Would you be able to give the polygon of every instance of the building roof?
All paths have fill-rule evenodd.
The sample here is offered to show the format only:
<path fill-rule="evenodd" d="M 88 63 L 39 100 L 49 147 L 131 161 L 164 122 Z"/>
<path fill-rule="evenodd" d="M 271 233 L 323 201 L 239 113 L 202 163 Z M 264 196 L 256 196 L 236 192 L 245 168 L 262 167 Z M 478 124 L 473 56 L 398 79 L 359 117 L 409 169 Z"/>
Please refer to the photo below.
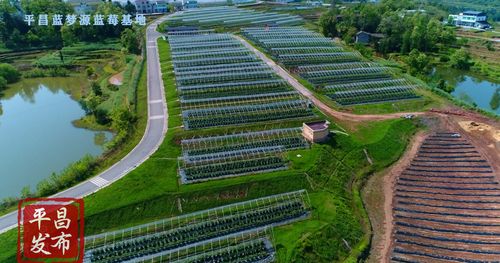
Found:
<path fill-rule="evenodd" d="M 358 36 L 362 34 L 366 34 L 372 36 L 370 37 L 379 38 L 384 38 L 385 36 L 384 34 L 378 33 L 372 33 L 364 31 L 359 31 L 359 32 L 355 34 Z"/>
<path fill-rule="evenodd" d="M 478 16 L 485 15 L 485 13 L 480 11 L 464 11 L 463 14 L 465 15 L 469 15 Z"/>
<path fill-rule="evenodd" d="M 317 121 L 315 122 L 309 122 L 304 124 L 308 126 L 308 127 L 315 131 L 323 130 L 329 127 L 329 123 L 326 121 Z"/>

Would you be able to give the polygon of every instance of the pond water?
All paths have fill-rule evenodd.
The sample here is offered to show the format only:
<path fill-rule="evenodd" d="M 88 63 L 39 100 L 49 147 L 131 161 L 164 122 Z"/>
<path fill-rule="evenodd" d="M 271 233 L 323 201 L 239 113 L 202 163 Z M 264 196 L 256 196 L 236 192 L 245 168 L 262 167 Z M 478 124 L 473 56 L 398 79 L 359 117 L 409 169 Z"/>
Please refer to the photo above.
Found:
<path fill-rule="evenodd" d="M 45 78 L 24 80 L 7 89 L 0 98 L 0 199 L 9 196 L 18 196 L 23 187 L 28 186 L 34 191 L 38 182 L 47 177 L 54 172 L 59 172 L 73 162 L 77 161 L 87 154 L 96 156 L 101 154 L 104 150 L 103 144 L 112 138 L 112 134 L 108 132 L 98 132 L 75 127 L 71 122 L 85 115 L 77 100 L 86 81 L 78 78 Z"/>
<path fill-rule="evenodd" d="M 452 86 L 456 89 L 451 94 L 455 97 L 471 104 L 475 103 L 479 107 L 483 109 L 500 115 L 500 83 L 495 83 L 483 77 L 475 75 L 472 73 L 465 71 L 441 67 L 437 67 L 433 74 L 436 77 L 444 79 L 448 85 Z"/>

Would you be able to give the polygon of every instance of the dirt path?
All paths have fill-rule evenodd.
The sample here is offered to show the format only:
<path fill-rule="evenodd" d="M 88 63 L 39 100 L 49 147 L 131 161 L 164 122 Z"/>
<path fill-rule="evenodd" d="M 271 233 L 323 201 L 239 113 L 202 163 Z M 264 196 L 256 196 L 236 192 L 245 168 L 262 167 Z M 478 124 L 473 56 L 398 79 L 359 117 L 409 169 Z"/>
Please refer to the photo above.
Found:
<path fill-rule="evenodd" d="M 119 86 L 123 84 L 123 72 L 121 72 L 119 73 L 114 75 L 109 78 L 109 83 L 114 85 Z"/>
<path fill-rule="evenodd" d="M 244 39 L 239 36 L 235 36 L 242 44 L 253 52 L 269 66 L 280 76 L 305 97 L 309 99 L 317 108 L 325 114 L 339 120 L 359 122 L 368 121 L 383 120 L 399 118 L 407 114 L 420 115 L 427 114 L 424 112 L 404 112 L 380 115 L 374 114 L 361 115 L 337 111 L 329 107 L 328 105 L 316 98 L 314 94 L 299 82 L 287 71 L 254 47 Z"/>
<path fill-rule="evenodd" d="M 391 244 L 392 226 L 393 217 L 392 214 L 392 203 L 395 183 L 398 176 L 409 164 L 417 152 L 419 147 L 427 135 L 427 133 L 419 132 L 409 143 L 410 147 L 406 151 L 399 161 L 386 171 L 379 175 L 378 174 L 376 180 L 379 182 L 372 182 L 371 191 L 379 191 L 378 195 L 380 200 L 376 200 L 379 204 L 375 207 L 371 207 L 370 219 L 372 222 L 373 229 L 372 248 L 370 252 L 370 256 L 367 262 L 389 262 L 388 257 L 390 252 L 389 249 Z"/>

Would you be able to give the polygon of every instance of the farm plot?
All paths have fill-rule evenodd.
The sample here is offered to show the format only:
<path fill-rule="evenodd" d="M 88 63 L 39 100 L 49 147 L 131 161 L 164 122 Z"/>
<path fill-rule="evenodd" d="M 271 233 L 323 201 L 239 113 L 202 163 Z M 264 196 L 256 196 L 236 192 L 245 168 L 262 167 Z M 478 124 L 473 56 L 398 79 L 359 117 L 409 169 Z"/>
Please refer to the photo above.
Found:
<path fill-rule="evenodd" d="M 304 99 L 273 72 L 273 70 L 229 34 L 218 34 L 208 31 L 184 33 L 170 33 L 168 37 L 172 52 L 173 63 L 182 109 L 183 124 L 185 129 L 197 129 L 230 125 L 242 125 L 259 122 L 275 121 L 285 119 L 308 118 L 313 116 L 309 101 Z"/>
<path fill-rule="evenodd" d="M 284 25 L 295 25 L 303 23 L 302 19 L 298 16 L 286 14 L 267 12 L 266 13 L 252 10 L 242 9 L 231 7 L 215 7 L 211 8 L 202 8 L 194 10 L 187 10 L 181 13 L 177 13 L 167 19 L 168 26 L 199 26 L 204 27 L 217 26 L 236 27 L 246 25 L 265 25 L 269 24 Z"/>
<path fill-rule="evenodd" d="M 301 134 L 301 128 L 287 128 L 227 135 L 183 140 L 181 141 L 182 151 L 182 157 L 179 158 L 180 167 L 179 172 L 182 183 L 191 183 L 241 175 L 275 171 L 280 170 L 287 169 L 287 164 L 283 152 L 288 150 L 309 148 L 309 146 Z"/>
<path fill-rule="evenodd" d="M 392 262 L 496 262 L 500 257 L 500 185 L 487 161 L 479 154 L 475 147 L 457 133 L 451 132 L 439 132 L 427 138 L 421 146 L 416 156 L 406 170 L 401 174 L 397 180 L 393 204 L 394 225 L 391 258 Z"/>
<path fill-rule="evenodd" d="M 335 45 L 331 40 L 311 31 L 301 27 L 272 27 L 266 28 L 252 27 L 242 29 L 243 35 L 265 49 L 278 61 L 284 65 L 292 72 L 296 73 L 311 83 L 320 91 L 341 105 L 345 106 L 370 103 L 379 103 L 419 98 L 415 92 L 416 86 L 403 79 L 395 79 L 389 69 L 370 62 L 363 61 L 362 56 L 355 52 L 347 52 L 341 47 Z"/>
<path fill-rule="evenodd" d="M 204 262 L 203 258 L 220 257 L 221 262 L 231 261 L 231 257 L 238 255 L 249 258 L 247 262 L 267 261 L 275 257 L 270 240 L 266 236 L 267 228 L 287 224 L 297 220 L 305 219 L 309 216 L 311 208 L 306 190 L 295 191 L 228 205 L 162 220 L 130 228 L 92 236 L 86 238 L 86 250 L 84 256 L 84 262 L 107 262 L 140 261 L 156 262 L 168 259 L 183 259 L 189 262 Z M 237 254 L 228 253 L 228 250 L 238 252 Z"/>
<path fill-rule="evenodd" d="M 226 236 L 208 241 L 198 245 L 184 247 L 180 249 L 157 253 L 153 255 L 144 256 L 134 261 L 141 262 L 147 263 L 156 262 L 189 263 L 220 262 L 220 263 L 249 262 L 260 262 L 265 263 L 270 262 L 274 262 L 275 256 L 275 251 L 272 244 L 272 234 L 268 227 L 261 230 L 248 232 L 244 232 L 240 234 Z"/>

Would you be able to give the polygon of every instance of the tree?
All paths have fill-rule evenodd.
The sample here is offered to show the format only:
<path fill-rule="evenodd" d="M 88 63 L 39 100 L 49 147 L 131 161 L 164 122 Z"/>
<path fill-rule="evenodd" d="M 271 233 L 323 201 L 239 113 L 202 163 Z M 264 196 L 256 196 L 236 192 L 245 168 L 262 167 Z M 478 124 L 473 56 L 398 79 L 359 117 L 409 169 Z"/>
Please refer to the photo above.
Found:
<path fill-rule="evenodd" d="M 449 62 L 451 67 L 463 70 L 467 70 L 470 68 L 471 64 L 470 59 L 471 59 L 470 55 L 466 50 L 462 49 L 458 49 L 452 54 L 450 58 L 450 62 Z"/>
<path fill-rule="evenodd" d="M 121 37 L 121 42 L 123 46 L 128 52 L 132 53 L 139 54 L 141 50 L 141 44 L 140 37 L 136 30 L 128 28 L 122 32 Z"/>
<path fill-rule="evenodd" d="M 120 108 L 113 110 L 111 113 L 112 127 L 116 132 L 121 133 L 122 133 L 122 135 L 126 134 L 131 126 L 132 123 L 135 122 L 136 118 L 132 112 L 125 108 Z"/>
<path fill-rule="evenodd" d="M 396 12 L 386 12 L 384 15 L 378 28 L 379 32 L 385 35 L 385 38 L 381 39 L 380 44 L 378 47 L 380 53 L 386 54 L 390 52 L 399 51 L 401 50 L 402 40 L 403 33 L 406 31 L 405 24 L 403 18 Z"/>
<path fill-rule="evenodd" d="M 437 45 L 440 41 L 443 34 L 442 32 L 443 30 L 442 25 L 439 21 L 435 19 L 432 19 L 428 22 L 426 32 L 426 51 L 428 51 L 435 50 Z"/>
<path fill-rule="evenodd" d="M 444 79 L 440 79 L 437 85 L 437 88 L 447 92 L 450 93 L 454 91 L 454 88 L 452 86 L 448 85 L 447 84 L 445 80 Z"/>
<path fill-rule="evenodd" d="M 86 73 L 88 78 L 92 77 L 95 73 L 95 71 L 94 67 L 90 66 L 89 65 L 86 69 Z"/>
<path fill-rule="evenodd" d="M 22 188 L 21 193 L 21 198 L 24 198 L 22 199 L 33 197 L 34 194 L 31 191 L 31 190 L 30 186 L 26 186 Z"/>
<path fill-rule="evenodd" d="M 375 5 L 369 4 L 365 4 L 367 5 L 363 5 L 363 7 L 360 13 L 359 20 L 359 26 L 360 30 L 366 31 L 369 32 L 376 32 L 377 28 L 381 21 L 382 17 L 380 12 L 381 10 Z"/>
<path fill-rule="evenodd" d="M 494 110 L 496 110 L 500 108 L 500 88 L 497 88 L 491 99 L 490 103 L 490 107 Z"/>
<path fill-rule="evenodd" d="M 92 92 L 97 96 L 101 96 L 103 95 L 101 87 L 98 82 L 94 81 L 93 80 L 91 84 Z"/>
<path fill-rule="evenodd" d="M 21 75 L 16 68 L 9 64 L 3 63 L 1 64 L 0 65 L 0 77 L 1 77 L 6 80 L 7 83 L 13 83 L 19 80 L 21 76 Z"/>
<path fill-rule="evenodd" d="M 124 8 L 125 12 L 129 14 L 135 14 L 136 12 L 136 8 L 134 4 L 133 4 L 129 1 L 128 0 Z"/>
<path fill-rule="evenodd" d="M 412 33 L 410 37 L 411 49 L 416 49 L 420 51 L 427 51 L 427 33 L 426 35 L 427 27 L 426 16 L 418 14 L 417 14 L 410 20 L 414 20 L 410 22 L 413 26 L 412 29 Z"/>
<path fill-rule="evenodd" d="M 409 54 L 407 59 L 407 63 L 409 67 L 409 73 L 412 75 L 427 75 L 430 71 L 430 59 L 426 54 L 421 52 L 416 49 L 413 49 Z"/>
<path fill-rule="evenodd" d="M 77 36 L 74 33 L 70 26 L 66 25 L 65 25 L 61 27 L 61 35 L 64 47 L 65 46 L 69 46 L 77 42 L 78 40 Z"/>
<path fill-rule="evenodd" d="M 354 27 L 349 27 L 347 31 L 343 34 L 342 38 L 347 44 L 351 44 L 354 43 L 356 35 L 356 33 L 359 31 Z"/>
<path fill-rule="evenodd" d="M 331 10 L 321 15 L 319 22 L 320 28 L 323 35 L 327 37 L 334 37 L 338 36 L 337 27 L 337 17 L 338 13 L 336 9 L 331 9 Z"/>
<path fill-rule="evenodd" d="M 7 86 L 7 80 L 1 76 L 0 77 L 0 90 L 5 89 Z"/>

